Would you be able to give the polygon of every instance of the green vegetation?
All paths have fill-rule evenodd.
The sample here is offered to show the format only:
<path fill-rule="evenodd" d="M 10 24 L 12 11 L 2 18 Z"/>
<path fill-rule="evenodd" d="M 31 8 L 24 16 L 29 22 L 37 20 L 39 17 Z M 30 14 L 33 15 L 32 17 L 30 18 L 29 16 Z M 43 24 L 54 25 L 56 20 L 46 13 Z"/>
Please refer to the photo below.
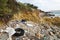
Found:
<path fill-rule="evenodd" d="M 34 8 L 32 9 L 37 9 L 37 7 L 32 4 L 26 3 L 25 4 L 18 2 L 20 3 L 16 2 L 16 0 L 11 1 L 13 0 L 0 0 L 0 17 L 2 13 L 3 14 L 7 14 L 14 13 L 21 10 L 24 10 L 33 11 L 30 9 Z"/>
<path fill-rule="evenodd" d="M 38 15 L 40 12 L 44 13 L 46 12 L 40 10 L 40 11 L 37 9 L 38 7 L 33 5 L 33 4 L 26 3 L 16 2 L 16 0 L 0 0 L 0 20 L 2 24 L 2 22 L 6 23 L 10 20 L 15 18 L 16 19 L 25 19 L 30 20 L 35 22 L 39 22 L 40 24 L 40 20 Z M 46 23 L 47 21 L 47 23 L 55 25 L 60 26 L 60 18 L 58 17 L 54 17 L 56 18 L 41 18 L 45 21 L 42 21 Z M 33 12 L 33 10 L 34 10 L 34 11 Z"/>
<path fill-rule="evenodd" d="M 12 9 L 10 9 L 8 5 L 10 5 L 8 4 L 9 0 L 0 0 L 0 21 L 1 21 L 5 23 L 5 22 L 7 23 L 9 21 L 12 16 Z M 11 5 L 10 6 L 11 6 Z"/>
<path fill-rule="evenodd" d="M 9 19 L 12 18 L 13 15 L 17 13 L 23 11 L 21 12 L 27 13 L 28 11 L 32 11 L 32 7 L 33 9 L 37 9 L 37 7 L 32 5 L 32 4 L 27 3 L 25 4 L 20 2 L 16 2 L 16 0 L 0 0 L 0 21 L 4 21 L 2 22 L 7 21 L 11 20 Z"/>
<path fill-rule="evenodd" d="M 27 3 L 27 6 L 33 8 L 33 9 L 37 9 L 39 7 L 32 5 L 34 4 L 31 4 Z"/>
<path fill-rule="evenodd" d="M 0 0 L 0 16 L 3 12 L 4 14 L 7 10 L 5 9 L 7 9 L 6 4 L 7 6 L 7 0 Z"/>

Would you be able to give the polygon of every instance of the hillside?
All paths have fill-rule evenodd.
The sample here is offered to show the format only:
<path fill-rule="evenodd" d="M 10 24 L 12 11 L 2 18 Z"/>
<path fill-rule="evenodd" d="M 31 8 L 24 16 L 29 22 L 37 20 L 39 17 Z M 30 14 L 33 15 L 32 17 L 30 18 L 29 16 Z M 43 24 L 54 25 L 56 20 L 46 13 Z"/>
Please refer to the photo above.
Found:
<path fill-rule="evenodd" d="M 39 14 L 42 13 L 45 15 L 47 14 L 44 14 L 45 12 L 41 10 L 36 9 L 39 7 L 32 5 L 34 4 L 24 3 L 18 2 L 15 0 L 11 1 L 13 0 L 5 0 L 7 1 L 1 0 L 0 2 L 1 6 L 0 9 L 1 7 L 0 12 L 0 19 L 1 23 L 0 24 L 5 23 L 5 24 L 10 20 L 20 20 L 24 19 L 34 21 L 35 22 L 39 22 L 40 20 Z M 4 5 L 3 6 L 3 4 L 4 4 Z M 43 15 L 42 14 L 42 16 L 43 16 Z"/>
<path fill-rule="evenodd" d="M 16 0 L 0 0 L 0 40 L 6 40 L 9 39 L 9 37 L 11 37 L 13 40 L 16 40 L 18 37 L 15 36 L 13 36 L 15 33 L 21 33 L 21 31 L 18 32 L 18 31 L 14 30 L 18 28 L 20 28 L 24 30 L 24 35 L 21 36 L 19 37 L 19 40 L 60 40 L 60 17 L 55 17 L 55 15 L 52 15 L 52 14 L 47 14 L 51 12 L 44 12 L 43 10 L 40 9 L 38 9 L 38 7 L 32 4 L 29 4 L 29 3 L 21 3 L 21 2 L 17 2 Z M 5 31 L 8 31 L 8 32 L 5 32 Z M 14 34 L 12 33 L 15 32 Z M 20 34 L 19 35 L 17 34 L 19 36 Z M 7 29 L 7 28 L 9 28 Z M 11 30 L 11 29 L 13 29 Z M 12 31 L 14 31 L 12 32 Z M 3 31 L 4 30 L 4 31 Z M 22 31 L 23 32 L 23 31 Z M 9 34 L 10 33 L 10 34 Z M 23 33 L 22 33 L 23 34 Z M 12 34 L 12 35 L 11 35 Z M 9 35 L 10 35 L 10 36 Z M 12 37 L 11 37 L 12 36 Z"/>
<path fill-rule="evenodd" d="M 58 21 L 57 23 L 60 23 L 58 20 L 55 19 L 59 19 L 60 20 L 60 18 L 54 18 L 54 20 L 53 20 L 53 18 L 48 18 L 49 16 L 55 16 L 51 14 L 48 14 L 49 12 L 44 12 L 44 11 L 37 9 L 38 7 L 33 5 L 33 4 L 29 4 L 29 3 L 21 3 L 21 2 L 18 2 L 15 0 L 12 1 L 12 0 L 6 0 L 6 1 L 2 1 L 2 0 L 0 2 L 1 3 L 1 7 L 0 8 L 2 8 L 0 9 L 0 20 L 1 22 L 0 23 L 2 26 L 3 24 L 7 24 L 10 20 L 21 20 L 23 19 L 28 21 L 32 21 L 40 24 L 42 21 L 45 22 L 46 20 L 45 18 L 47 18 L 47 20 L 48 22 L 47 23 L 52 24 L 52 22 L 55 24 L 56 22 L 54 20 Z M 3 6 L 3 3 L 4 3 L 4 6 Z M 3 9 L 1 10 L 1 9 Z M 51 22 L 51 21 L 53 21 Z M 3 6 L 3 7 L 2 6 Z M 51 20 L 50 20 L 51 19 Z"/>

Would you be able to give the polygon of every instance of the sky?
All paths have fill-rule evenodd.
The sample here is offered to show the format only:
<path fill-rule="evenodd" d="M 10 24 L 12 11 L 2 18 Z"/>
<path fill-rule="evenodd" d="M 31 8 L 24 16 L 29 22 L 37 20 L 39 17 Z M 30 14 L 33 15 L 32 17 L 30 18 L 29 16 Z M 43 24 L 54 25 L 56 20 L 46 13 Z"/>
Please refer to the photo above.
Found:
<path fill-rule="evenodd" d="M 24 3 L 28 3 L 33 4 L 39 8 L 37 9 L 40 9 L 44 11 L 48 11 L 55 10 L 60 10 L 60 0 L 17 0 Z"/>

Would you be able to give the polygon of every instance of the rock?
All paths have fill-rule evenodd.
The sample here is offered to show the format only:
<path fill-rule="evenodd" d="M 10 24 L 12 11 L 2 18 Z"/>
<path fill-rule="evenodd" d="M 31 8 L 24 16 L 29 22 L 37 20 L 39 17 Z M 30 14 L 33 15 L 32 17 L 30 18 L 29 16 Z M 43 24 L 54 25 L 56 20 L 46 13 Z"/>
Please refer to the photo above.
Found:
<path fill-rule="evenodd" d="M 44 35 L 39 33 L 36 33 L 35 36 L 40 39 L 40 38 L 44 37 Z"/>
<path fill-rule="evenodd" d="M 0 40 L 7 40 L 8 38 L 8 34 L 6 33 L 0 33 Z"/>
<path fill-rule="evenodd" d="M 17 21 L 10 21 L 8 24 L 8 26 L 10 26 L 15 29 L 16 28 L 18 27 L 16 26 L 18 23 L 19 28 L 22 28 L 25 32 L 23 36 L 19 37 L 20 40 L 60 40 L 60 28 L 58 28 L 58 27 L 54 25 L 50 25 L 46 23 L 42 24 L 44 25 L 36 23 L 35 23 L 31 21 L 25 21 L 25 23 L 20 22 L 20 19 L 17 23 Z M 12 39 L 16 39 L 16 37 L 12 37 Z M 4 34 L 3 33 L 3 35 L 4 35 Z"/>

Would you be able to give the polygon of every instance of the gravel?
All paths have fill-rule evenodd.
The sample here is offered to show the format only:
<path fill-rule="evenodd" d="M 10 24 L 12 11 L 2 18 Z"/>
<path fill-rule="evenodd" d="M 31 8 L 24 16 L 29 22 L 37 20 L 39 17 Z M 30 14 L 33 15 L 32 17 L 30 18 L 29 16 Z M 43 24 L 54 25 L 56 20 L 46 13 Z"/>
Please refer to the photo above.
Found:
<path fill-rule="evenodd" d="M 15 29 L 16 28 L 16 24 L 18 24 L 20 28 L 22 28 L 25 32 L 24 36 L 19 37 L 19 40 L 60 40 L 60 28 L 58 28 L 58 27 L 54 25 L 43 24 L 39 24 L 29 21 L 25 21 L 27 22 L 23 23 L 19 21 L 11 21 L 6 25 L 13 27 Z M 8 36 L 7 35 L 9 34 L 5 33 L 1 33 L 3 34 L 0 34 L 0 40 L 7 40 Z M 17 38 L 12 36 L 12 39 L 15 40 L 17 40 L 15 39 Z M 27 26 L 27 24 L 28 24 L 28 25 Z M 30 25 L 32 26 L 29 26 Z"/>

